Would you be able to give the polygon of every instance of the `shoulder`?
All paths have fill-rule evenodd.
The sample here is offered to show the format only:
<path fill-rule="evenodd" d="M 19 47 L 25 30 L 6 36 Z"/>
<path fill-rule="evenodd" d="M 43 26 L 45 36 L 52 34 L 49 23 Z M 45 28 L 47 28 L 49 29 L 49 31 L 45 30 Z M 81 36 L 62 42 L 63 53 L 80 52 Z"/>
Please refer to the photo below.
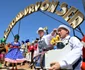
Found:
<path fill-rule="evenodd" d="M 74 46 L 78 46 L 82 47 L 83 45 L 80 40 L 76 37 L 72 36 L 74 37 L 71 37 L 69 41 L 71 45 L 72 44 Z"/>
<path fill-rule="evenodd" d="M 16 42 L 19 44 L 20 44 L 20 42 Z"/>
<path fill-rule="evenodd" d="M 70 36 L 70 41 L 74 42 L 75 41 L 80 42 L 80 41 L 77 37 L 73 36 L 71 38 Z"/>
<path fill-rule="evenodd" d="M 42 36 L 46 38 L 48 37 L 52 37 L 51 33 L 47 35 Z"/>
<path fill-rule="evenodd" d="M 10 43 L 12 44 L 10 45 L 14 45 L 14 41 Z"/>
<path fill-rule="evenodd" d="M 19 41 L 18 43 L 19 47 L 21 45 Z"/>
<path fill-rule="evenodd" d="M 47 38 L 47 35 L 45 35 L 41 38 L 43 39 Z"/>

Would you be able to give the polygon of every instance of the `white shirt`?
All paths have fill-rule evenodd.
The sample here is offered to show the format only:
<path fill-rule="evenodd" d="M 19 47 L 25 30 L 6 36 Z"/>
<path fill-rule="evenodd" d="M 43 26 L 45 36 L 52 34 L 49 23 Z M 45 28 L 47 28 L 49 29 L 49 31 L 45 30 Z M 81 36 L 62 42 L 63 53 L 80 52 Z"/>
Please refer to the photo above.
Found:
<path fill-rule="evenodd" d="M 45 35 L 40 39 L 43 40 L 44 40 L 46 44 L 50 47 L 51 47 L 50 40 L 51 42 L 51 40 L 54 36 L 51 35 L 51 33 L 47 35 Z M 39 39 L 39 41 L 40 41 L 40 40 Z"/>
<path fill-rule="evenodd" d="M 72 49 L 67 55 L 66 53 L 66 57 L 61 61 L 59 63 L 61 67 L 61 69 L 72 69 L 72 67 L 77 61 L 81 56 L 82 55 L 82 51 L 83 45 L 76 37 L 71 37 L 71 39 L 69 35 L 65 38 L 61 40 L 63 41 L 68 40 L 70 38 L 69 42 L 70 46 Z M 80 68 L 81 64 L 80 62 L 77 67 L 76 66 L 75 70 L 81 70 L 81 66 Z"/>

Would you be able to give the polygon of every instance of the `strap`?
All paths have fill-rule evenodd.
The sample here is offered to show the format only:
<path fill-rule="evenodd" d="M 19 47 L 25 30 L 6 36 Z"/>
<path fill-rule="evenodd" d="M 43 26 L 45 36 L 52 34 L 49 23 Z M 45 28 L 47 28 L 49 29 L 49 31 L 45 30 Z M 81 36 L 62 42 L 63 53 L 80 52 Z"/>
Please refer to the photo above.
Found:
<path fill-rule="evenodd" d="M 69 40 L 72 38 L 70 36 L 67 42 L 67 43 L 64 44 L 64 46 L 68 45 L 69 44 Z"/>
<path fill-rule="evenodd" d="M 73 70 L 74 70 L 81 61 L 81 57 L 80 57 L 77 62 L 73 65 Z"/>
<path fill-rule="evenodd" d="M 41 52 L 45 49 L 49 47 L 48 46 L 43 39 L 42 41 L 40 41 L 38 42 L 39 52 Z"/>
<path fill-rule="evenodd" d="M 56 46 L 57 46 L 57 49 L 61 49 L 65 47 L 65 46 L 69 44 L 69 41 L 71 37 L 70 36 L 68 40 L 64 45 L 64 42 L 58 42 Z"/>

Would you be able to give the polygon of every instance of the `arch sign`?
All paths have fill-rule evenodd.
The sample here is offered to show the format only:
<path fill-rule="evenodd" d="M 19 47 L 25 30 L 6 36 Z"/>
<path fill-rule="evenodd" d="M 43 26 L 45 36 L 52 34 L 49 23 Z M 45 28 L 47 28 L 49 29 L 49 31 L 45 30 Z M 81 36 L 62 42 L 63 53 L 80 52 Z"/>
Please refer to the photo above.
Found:
<path fill-rule="evenodd" d="M 81 24 L 84 20 L 84 15 L 76 8 L 72 6 L 69 8 L 68 9 L 68 4 L 64 3 L 63 3 L 59 5 L 59 2 L 57 1 L 53 1 L 51 2 L 46 0 L 43 2 L 37 2 L 36 4 L 32 4 L 26 8 L 22 11 L 17 14 L 17 15 L 12 21 L 9 25 L 5 32 L 4 33 L 4 37 L 6 40 L 8 36 L 13 27 L 15 26 L 18 21 L 26 16 L 31 14 L 40 10 L 44 11 L 48 11 L 49 12 L 54 13 L 64 18 L 64 20 L 65 20 L 73 27 L 71 28 L 75 28 Z M 56 9 L 60 6 L 61 10 Z"/>

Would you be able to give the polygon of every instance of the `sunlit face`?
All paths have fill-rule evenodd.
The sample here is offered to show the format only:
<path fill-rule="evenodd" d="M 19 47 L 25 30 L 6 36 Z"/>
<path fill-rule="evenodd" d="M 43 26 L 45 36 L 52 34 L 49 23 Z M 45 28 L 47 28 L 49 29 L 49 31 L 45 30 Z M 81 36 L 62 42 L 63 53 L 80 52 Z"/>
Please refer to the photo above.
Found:
<path fill-rule="evenodd" d="M 59 36 L 63 39 L 64 38 L 69 34 L 69 31 L 67 29 L 63 28 L 59 28 L 58 31 Z"/>
<path fill-rule="evenodd" d="M 39 36 L 42 37 L 43 37 L 44 33 L 44 32 L 45 31 L 42 30 L 38 31 Z"/>

